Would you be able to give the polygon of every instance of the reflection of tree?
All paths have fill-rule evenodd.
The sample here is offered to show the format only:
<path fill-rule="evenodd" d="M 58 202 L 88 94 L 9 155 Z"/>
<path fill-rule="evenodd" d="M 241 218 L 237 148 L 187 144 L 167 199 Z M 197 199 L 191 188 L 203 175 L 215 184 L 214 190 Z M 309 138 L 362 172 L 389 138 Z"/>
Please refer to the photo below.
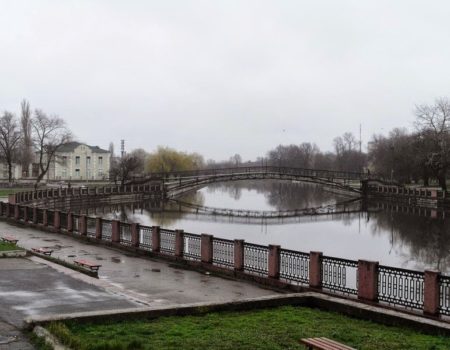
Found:
<path fill-rule="evenodd" d="M 252 183 L 245 180 L 243 181 L 232 182 L 226 183 L 217 183 L 209 184 L 207 188 L 207 192 L 210 193 L 220 192 L 228 194 L 231 197 L 236 200 L 240 200 L 242 193 L 242 189 L 250 189 L 249 186 Z"/>
<path fill-rule="evenodd" d="M 267 180 L 259 181 L 244 180 L 240 181 L 220 183 L 208 185 L 207 192 L 215 192 L 219 191 L 228 194 L 236 200 L 240 199 L 243 189 L 249 190 L 253 190 L 264 195 L 271 206 L 280 211 L 287 210 L 315 207 L 323 205 L 333 204 L 342 200 L 348 199 L 348 197 L 339 196 L 326 190 L 323 186 L 315 184 L 309 183 L 285 181 Z"/>
<path fill-rule="evenodd" d="M 398 213 L 384 212 L 380 212 L 373 215 L 376 220 L 372 228 L 374 233 L 386 232 L 391 232 L 391 244 L 399 248 L 408 247 L 410 252 L 408 259 L 420 264 L 420 268 L 431 268 L 447 272 L 450 268 L 450 222 L 440 219 L 435 219 Z"/>
<path fill-rule="evenodd" d="M 186 215 L 186 208 L 181 207 L 177 202 L 173 201 L 167 201 L 162 204 L 162 210 L 148 212 L 148 214 L 156 225 L 166 227 L 172 226 Z M 204 205 L 204 194 L 200 192 L 190 192 L 182 195 L 179 199 L 183 201 L 197 205 Z"/>

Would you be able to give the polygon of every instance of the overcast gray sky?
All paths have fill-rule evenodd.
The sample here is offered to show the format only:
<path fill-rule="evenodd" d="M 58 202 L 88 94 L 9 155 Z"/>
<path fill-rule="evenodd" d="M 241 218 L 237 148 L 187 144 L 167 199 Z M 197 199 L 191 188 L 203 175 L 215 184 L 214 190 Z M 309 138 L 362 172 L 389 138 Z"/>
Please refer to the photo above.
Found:
<path fill-rule="evenodd" d="M 125 139 L 128 150 L 139 147 L 152 151 L 160 144 L 191 152 L 196 150 L 207 158 L 224 159 L 239 152 L 245 160 L 257 157 L 279 144 L 314 142 L 323 150 L 331 150 L 333 137 L 348 131 L 358 134 L 362 122 L 364 143 L 374 133 L 386 132 L 396 126 L 412 127 L 414 104 L 433 103 L 435 98 L 450 95 L 450 1 L 361 1 L 261 1 L 232 0 L 214 1 L 138 1 L 0 0 L 0 110 L 19 111 L 20 99 L 27 98 L 32 106 L 63 117 L 80 141 L 105 147 L 112 141 L 118 146 L 121 138 Z"/>

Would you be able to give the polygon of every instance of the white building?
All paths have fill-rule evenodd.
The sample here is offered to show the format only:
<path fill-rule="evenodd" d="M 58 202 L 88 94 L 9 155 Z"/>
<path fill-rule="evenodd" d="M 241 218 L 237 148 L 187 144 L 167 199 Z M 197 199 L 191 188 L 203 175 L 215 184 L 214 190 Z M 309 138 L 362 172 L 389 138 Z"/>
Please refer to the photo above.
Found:
<path fill-rule="evenodd" d="M 97 146 L 91 146 L 78 142 L 70 142 L 61 146 L 56 153 L 55 160 L 50 166 L 49 172 L 47 174 L 47 179 L 52 180 L 105 180 L 109 178 L 110 162 L 111 155 L 109 151 L 101 149 Z"/>
<path fill-rule="evenodd" d="M 20 164 L 14 163 L 12 165 L 12 179 L 14 180 L 21 179 L 22 177 L 22 167 Z M 3 180 L 8 180 L 8 164 L 5 162 L 1 162 L 0 165 L 0 178 Z"/>

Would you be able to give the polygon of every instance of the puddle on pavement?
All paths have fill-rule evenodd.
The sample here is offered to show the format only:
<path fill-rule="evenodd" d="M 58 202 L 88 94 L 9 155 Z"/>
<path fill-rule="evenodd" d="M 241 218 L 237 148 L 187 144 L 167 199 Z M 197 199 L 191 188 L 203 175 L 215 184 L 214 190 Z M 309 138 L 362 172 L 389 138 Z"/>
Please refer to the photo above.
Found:
<path fill-rule="evenodd" d="M 179 270 L 173 270 L 174 273 L 179 274 L 183 274 L 183 272 Z"/>
<path fill-rule="evenodd" d="M 95 259 L 98 260 L 104 260 L 104 258 L 102 257 L 96 256 Z"/>
<path fill-rule="evenodd" d="M 51 242 L 59 242 L 59 240 L 57 239 L 45 239 L 42 241 Z"/>
<path fill-rule="evenodd" d="M 153 272 L 161 272 L 161 270 L 159 269 L 154 268 L 150 270 Z"/>
<path fill-rule="evenodd" d="M 77 256 L 72 254 L 67 256 L 70 258 L 75 257 Z"/>
<path fill-rule="evenodd" d="M 17 340 L 17 337 L 16 336 L 12 336 L 6 337 L 8 336 L 1 336 L 0 334 L 0 345 L 7 344 L 11 343 Z"/>
<path fill-rule="evenodd" d="M 120 263 L 121 261 L 120 257 L 111 257 L 111 261 L 115 263 Z"/>

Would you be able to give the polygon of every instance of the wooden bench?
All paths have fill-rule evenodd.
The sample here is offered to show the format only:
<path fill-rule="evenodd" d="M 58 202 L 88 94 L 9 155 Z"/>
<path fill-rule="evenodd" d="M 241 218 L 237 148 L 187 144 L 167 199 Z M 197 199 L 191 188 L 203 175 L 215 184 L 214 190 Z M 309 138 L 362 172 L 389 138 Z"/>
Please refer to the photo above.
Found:
<path fill-rule="evenodd" d="M 17 244 L 18 240 L 18 239 L 12 236 L 5 236 L 1 237 L 1 239 L 4 243 L 5 242 L 15 244 Z"/>
<path fill-rule="evenodd" d="M 74 263 L 85 268 L 87 268 L 94 272 L 98 272 L 99 269 L 102 265 L 94 263 L 90 261 L 83 259 L 78 259 L 74 260 Z"/>
<path fill-rule="evenodd" d="M 39 248 L 32 248 L 32 251 L 37 253 L 49 256 L 51 256 L 51 255 L 53 251 L 53 250 L 46 248 L 43 247 Z"/>
<path fill-rule="evenodd" d="M 325 350 L 356 350 L 356 349 L 345 345 L 324 337 L 319 337 L 321 338 L 303 338 L 300 342 L 304 345 L 310 350 L 314 349 Z"/>

